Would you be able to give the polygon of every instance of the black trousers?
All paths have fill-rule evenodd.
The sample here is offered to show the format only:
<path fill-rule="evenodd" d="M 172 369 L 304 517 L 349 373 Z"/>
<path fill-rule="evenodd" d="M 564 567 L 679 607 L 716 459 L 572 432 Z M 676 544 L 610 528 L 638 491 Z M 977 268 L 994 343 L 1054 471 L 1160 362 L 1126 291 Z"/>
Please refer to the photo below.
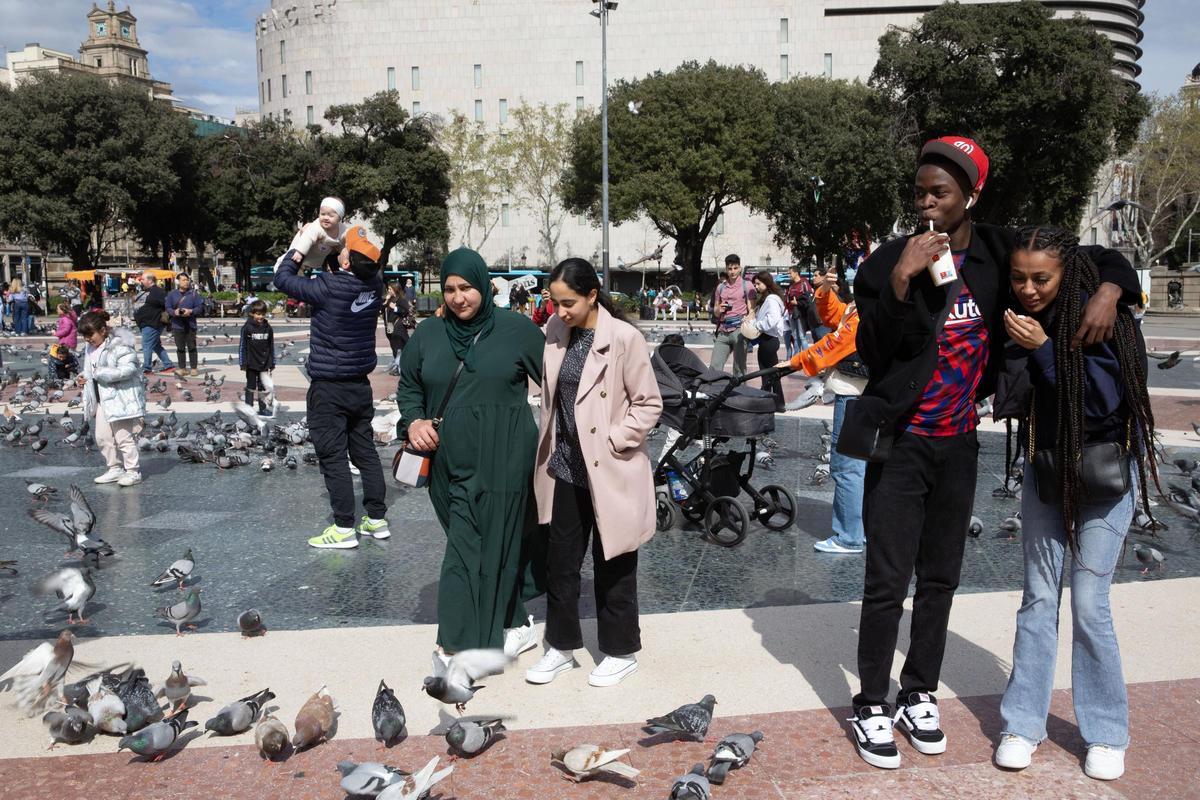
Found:
<path fill-rule="evenodd" d="M 193 328 L 172 329 L 177 352 L 177 366 L 182 369 L 187 368 L 196 369 L 198 361 L 197 354 L 197 331 Z M 190 360 L 190 368 L 187 360 L 185 360 L 185 354 Z"/>
<path fill-rule="evenodd" d="M 910 643 L 900 680 L 901 697 L 913 691 L 936 692 L 939 682 L 952 600 L 959 581 L 964 545 L 975 494 L 979 442 L 975 432 L 949 437 L 927 437 L 904 432 L 897 433 L 889 460 L 868 464 L 865 479 L 863 516 L 866 538 L 866 563 L 857 657 L 861 691 L 853 700 L 854 706 L 886 705 L 892 665 L 904 601 L 915 569 L 916 584 L 910 630 Z"/>
<path fill-rule="evenodd" d="M 760 370 L 772 367 L 780 361 L 779 356 L 780 338 L 762 334 L 756 340 L 756 348 L 758 356 L 758 365 Z M 777 376 L 772 378 L 763 378 L 762 383 L 763 390 L 772 392 L 776 398 L 777 408 L 781 410 L 784 408 L 784 395 L 781 383 Z"/>
<path fill-rule="evenodd" d="M 374 444 L 371 423 L 374 413 L 372 391 L 369 380 L 365 377 L 343 380 L 313 379 L 307 393 L 307 416 L 311 438 L 320 464 L 336 525 L 351 528 L 355 521 L 355 494 L 347 456 L 361 472 L 364 509 L 371 518 L 382 519 L 386 512 L 386 487 L 378 453 Z"/>
<path fill-rule="evenodd" d="M 556 479 L 547 549 L 547 618 L 544 636 L 546 643 L 561 651 L 583 648 L 579 609 L 582 564 L 590 541 L 592 548 L 599 648 L 605 655 L 626 656 L 641 650 L 637 592 L 637 551 L 626 553 L 605 561 L 589 489 Z"/>

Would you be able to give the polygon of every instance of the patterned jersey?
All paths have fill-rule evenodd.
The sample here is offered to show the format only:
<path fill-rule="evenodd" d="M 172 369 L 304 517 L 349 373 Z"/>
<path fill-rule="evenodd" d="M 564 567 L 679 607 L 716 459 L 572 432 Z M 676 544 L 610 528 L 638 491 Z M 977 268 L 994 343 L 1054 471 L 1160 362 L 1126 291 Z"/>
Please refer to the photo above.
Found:
<path fill-rule="evenodd" d="M 905 431 L 926 436 L 952 436 L 970 432 L 976 428 L 979 421 L 974 402 L 974 395 L 985 370 L 988 352 L 988 336 L 987 325 L 970 290 L 965 281 L 938 337 L 938 364 L 921 397 L 900 423 Z M 961 272 L 966 251 L 954 254 L 956 268 Z"/>

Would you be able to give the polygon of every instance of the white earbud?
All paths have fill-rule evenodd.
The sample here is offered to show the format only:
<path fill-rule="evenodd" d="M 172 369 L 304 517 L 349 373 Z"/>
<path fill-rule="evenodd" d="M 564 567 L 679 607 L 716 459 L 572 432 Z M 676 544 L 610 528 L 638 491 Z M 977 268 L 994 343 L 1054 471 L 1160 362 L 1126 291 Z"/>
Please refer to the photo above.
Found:
<path fill-rule="evenodd" d="M 969 197 L 966 203 L 965 209 L 970 209 L 973 204 L 974 200 L 974 197 Z"/>

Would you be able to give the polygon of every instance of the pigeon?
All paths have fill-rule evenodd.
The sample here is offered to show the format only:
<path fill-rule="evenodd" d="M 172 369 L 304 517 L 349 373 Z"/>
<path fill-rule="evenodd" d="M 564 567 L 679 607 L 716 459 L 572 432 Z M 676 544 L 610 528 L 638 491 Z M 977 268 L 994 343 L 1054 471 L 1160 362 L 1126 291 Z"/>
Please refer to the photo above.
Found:
<path fill-rule="evenodd" d="M 1169 485 L 1169 491 L 1163 498 L 1172 509 L 1195 522 L 1200 522 L 1200 504 L 1186 489 L 1173 485 Z"/>
<path fill-rule="evenodd" d="M 88 601 L 93 597 L 96 591 L 96 586 L 91 576 L 93 572 L 88 568 L 81 569 L 68 567 L 45 576 L 34 586 L 34 593 L 41 595 L 54 593 L 62 602 L 57 609 L 68 611 L 68 625 L 75 624 L 75 615 L 78 614 L 78 622 L 82 624 L 88 621 L 84 615 Z"/>
<path fill-rule="evenodd" d="M 177 636 L 183 636 L 181 628 L 185 625 L 193 630 L 196 626 L 190 622 L 197 617 L 201 610 L 201 604 L 199 594 L 201 590 L 193 587 L 188 590 L 185 599 L 168 607 L 158 609 L 159 615 L 175 624 Z"/>
<path fill-rule="evenodd" d="M 327 737 L 333 725 L 335 713 L 335 705 L 327 687 L 323 686 L 305 702 L 295 720 L 295 733 L 291 742 L 297 750 L 313 745 Z"/>
<path fill-rule="evenodd" d="M 70 516 L 43 509 L 31 509 L 28 514 L 35 520 L 64 535 L 69 542 L 68 555 L 77 549 L 81 551 L 84 557 L 90 557 L 98 560 L 99 555 L 112 556 L 114 552 L 111 546 L 98 536 L 91 534 L 96 518 L 81 490 L 75 485 L 70 486 L 71 512 Z"/>
<path fill-rule="evenodd" d="M 627 107 L 630 113 L 634 115 L 638 115 L 643 104 L 643 101 L 634 101 L 632 100 L 627 103 Z"/>
<path fill-rule="evenodd" d="M 42 719 L 44 723 L 48 725 L 51 741 L 50 750 L 59 742 L 63 742 L 67 744 L 78 744 L 87 740 L 94 730 L 92 718 L 87 711 L 74 706 L 67 706 L 61 711 L 52 711 L 45 714 Z"/>
<path fill-rule="evenodd" d="M 172 402 L 170 397 L 171 396 L 167 395 L 162 398 L 155 403 L 161 408 L 165 410 L 169 408 Z"/>
<path fill-rule="evenodd" d="M 727 774 L 730 769 L 743 767 L 748 763 L 763 735 L 762 731 L 755 731 L 749 734 L 739 733 L 731 734 L 720 740 L 715 749 L 707 773 L 707 777 L 711 783 L 719 785 L 724 783 Z"/>
<path fill-rule="evenodd" d="M 453 765 L 437 772 L 439 757 L 435 755 L 425 766 L 415 773 L 407 777 L 402 781 L 391 785 L 387 787 L 377 795 L 378 800 L 417 800 L 428 795 L 433 786 L 450 775 L 453 770 Z"/>
<path fill-rule="evenodd" d="M 342 760 L 335 767 L 342 774 L 341 789 L 349 795 L 358 796 L 375 797 L 387 787 L 403 782 L 411 773 L 377 762 L 367 762 L 359 763 L 349 760 Z"/>
<path fill-rule="evenodd" d="M 1161 572 L 1165 558 L 1164 554 L 1156 548 L 1139 543 L 1135 543 L 1133 547 L 1135 555 L 1138 561 L 1144 565 L 1140 574 L 1146 575 L 1151 568 Z"/>
<path fill-rule="evenodd" d="M 14 565 L 19 562 L 16 560 L 0 560 L 0 570 L 4 570 L 10 572 L 13 576 L 17 576 L 19 574 Z"/>
<path fill-rule="evenodd" d="M 143 669 L 135 668 L 128 673 L 116 688 L 116 693 L 125 706 L 125 719 L 127 733 L 135 732 L 163 718 L 163 713 Z"/>
<path fill-rule="evenodd" d="M 1168 526 L 1164 523 L 1148 514 L 1142 509 L 1137 509 L 1135 512 L 1132 525 L 1153 536 L 1158 530 L 1169 530 Z"/>
<path fill-rule="evenodd" d="M 69 630 L 63 630 L 53 644 L 45 641 L 32 649 L 15 665 L 0 676 L 0 691 L 11 690 L 15 693 L 17 706 L 31 716 L 35 713 L 64 678 L 74 659 L 74 634 Z"/>
<path fill-rule="evenodd" d="M 670 796 L 671 800 L 710 800 L 711 794 L 710 782 L 705 775 L 704 764 L 697 763 L 688 773 L 677 778 L 672 787 Z"/>
<path fill-rule="evenodd" d="M 26 483 L 28 493 L 33 496 L 36 500 L 45 502 L 57 496 L 58 489 L 41 483 L 27 480 Z"/>
<path fill-rule="evenodd" d="M 971 517 L 969 526 L 967 530 L 967 537 L 978 539 L 982 533 L 983 527 L 982 521 L 976 516 L 972 515 Z"/>
<path fill-rule="evenodd" d="M 1008 517 L 998 526 L 999 530 L 1007 532 L 1009 534 L 1007 538 L 1011 540 L 1021 531 L 1022 527 L 1021 519 L 1019 514 Z"/>
<path fill-rule="evenodd" d="M 465 709 L 465 705 L 482 686 L 476 686 L 474 681 L 487 676 L 500 674 L 514 659 L 498 649 L 469 649 L 453 654 L 448 661 L 444 663 L 437 652 L 432 653 L 433 675 L 424 679 L 422 690 L 444 703 L 453 705 L 461 714 Z"/>
<path fill-rule="evenodd" d="M 241 699 L 222 708 L 216 716 L 205 722 L 205 729 L 219 735 L 232 735 L 246 731 L 253 725 L 261 709 L 266 703 L 276 697 L 268 688 L 249 696 Z"/>
<path fill-rule="evenodd" d="M 250 609 L 241 613 L 237 618 L 237 624 L 243 638 L 266 635 L 266 629 L 263 623 L 260 612 L 256 609 Z"/>
<path fill-rule="evenodd" d="M 707 694 L 698 703 L 686 704 L 663 716 L 649 719 L 643 730 L 651 734 L 673 732 L 699 740 L 703 740 L 711 723 L 714 706 L 718 703 L 713 695 Z"/>
<path fill-rule="evenodd" d="M 603 772 L 613 773 L 633 780 L 640 774 L 639 770 L 619 760 L 623 756 L 628 753 L 630 749 L 608 750 L 594 744 L 583 744 L 567 750 L 559 750 L 552 753 L 551 764 L 560 763 L 566 770 L 568 779 L 578 782 Z"/>
<path fill-rule="evenodd" d="M 1183 475 L 1190 477 L 1200 464 L 1200 463 L 1193 459 L 1186 459 L 1180 458 L 1172 460 L 1173 465 L 1177 467 Z"/>
<path fill-rule="evenodd" d="M 184 583 L 194 570 L 195 562 L 192 550 L 189 548 L 182 558 L 175 561 L 157 578 L 152 582 L 151 587 L 161 586 L 173 582 L 177 582 L 179 589 L 183 588 Z"/>
<path fill-rule="evenodd" d="M 405 730 L 406 718 L 405 713 L 401 704 L 396 698 L 393 690 L 381 679 L 372 708 L 372 723 L 375 734 L 375 738 L 386 746 L 400 735 Z"/>
<path fill-rule="evenodd" d="M 288 732 L 285 725 L 274 716 L 267 716 L 259 722 L 255 729 L 255 742 L 263 758 L 271 759 L 279 755 L 286 749 L 288 743 Z"/>
<path fill-rule="evenodd" d="M 90 687 L 87 710 L 97 728 L 105 732 L 113 734 L 127 734 L 127 726 L 124 719 L 125 711 L 124 703 L 116 693 L 115 688 L 111 689 L 104 685 L 101 678 L 97 678 Z"/>
<path fill-rule="evenodd" d="M 172 662 L 171 672 L 157 692 L 156 697 L 166 698 L 171 707 L 171 713 L 177 713 L 185 708 L 191 696 L 192 687 L 206 685 L 206 681 L 198 677 L 184 674 L 180 660 L 176 660 Z"/>
<path fill-rule="evenodd" d="M 496 738 L 500 734 L 506 730 L 501 719 L 477 720 L 457 720 L 446 732 L 445 739 L 454 753 L 469 757 L 477 755 L 488 747 Z"/>
<path fill-rule="evenodd" d="M 138 732 L 123 737 L 118 744 L 118 751 L 128 749 L 140 755 L 153 757 L 154 762 L 161 760 L 170 749 L 183 731 L 199 723 L 187 720 L 188 712 L 186 710 L 168 719 L 150 725 Z"/>
<path fill-rule="evenodd" d="M 1156 353 L 1148 351 L 1146 355 L 1159 360 L 1161 362 L 1157 365 L 1159 369 L 1170 369 L 1178 365 L 1181 360 L 1181 355 L 1180 351 L 1175 351 L 1166 356 Z"/>

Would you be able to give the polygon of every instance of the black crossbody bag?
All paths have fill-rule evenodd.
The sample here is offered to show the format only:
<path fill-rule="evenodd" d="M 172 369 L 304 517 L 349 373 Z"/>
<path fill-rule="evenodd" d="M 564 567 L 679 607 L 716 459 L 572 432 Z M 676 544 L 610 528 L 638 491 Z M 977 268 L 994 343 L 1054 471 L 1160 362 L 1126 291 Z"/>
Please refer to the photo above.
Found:
<path fill-rule="evenodd" d="M 1126 442 L 1103 442 L 1083 446 L 1078 466 L 1078 483 L 1085 501 L 1096 502 L 1115 500 L 1129 492 L 1131 484 L 1131 468 L 1130 449 L 1132 422 L 1131 418 L 1126 424 Z M 1059 503 L 1062 499 L 1061 482 L 1055 449 L 1035 450 L 1035 415 L 1032 395 L 1027 426 L 1028 430 L 1028 452 L 1035 453 L 1032 460 L 1038 498 L 1045 503 Z"/>

